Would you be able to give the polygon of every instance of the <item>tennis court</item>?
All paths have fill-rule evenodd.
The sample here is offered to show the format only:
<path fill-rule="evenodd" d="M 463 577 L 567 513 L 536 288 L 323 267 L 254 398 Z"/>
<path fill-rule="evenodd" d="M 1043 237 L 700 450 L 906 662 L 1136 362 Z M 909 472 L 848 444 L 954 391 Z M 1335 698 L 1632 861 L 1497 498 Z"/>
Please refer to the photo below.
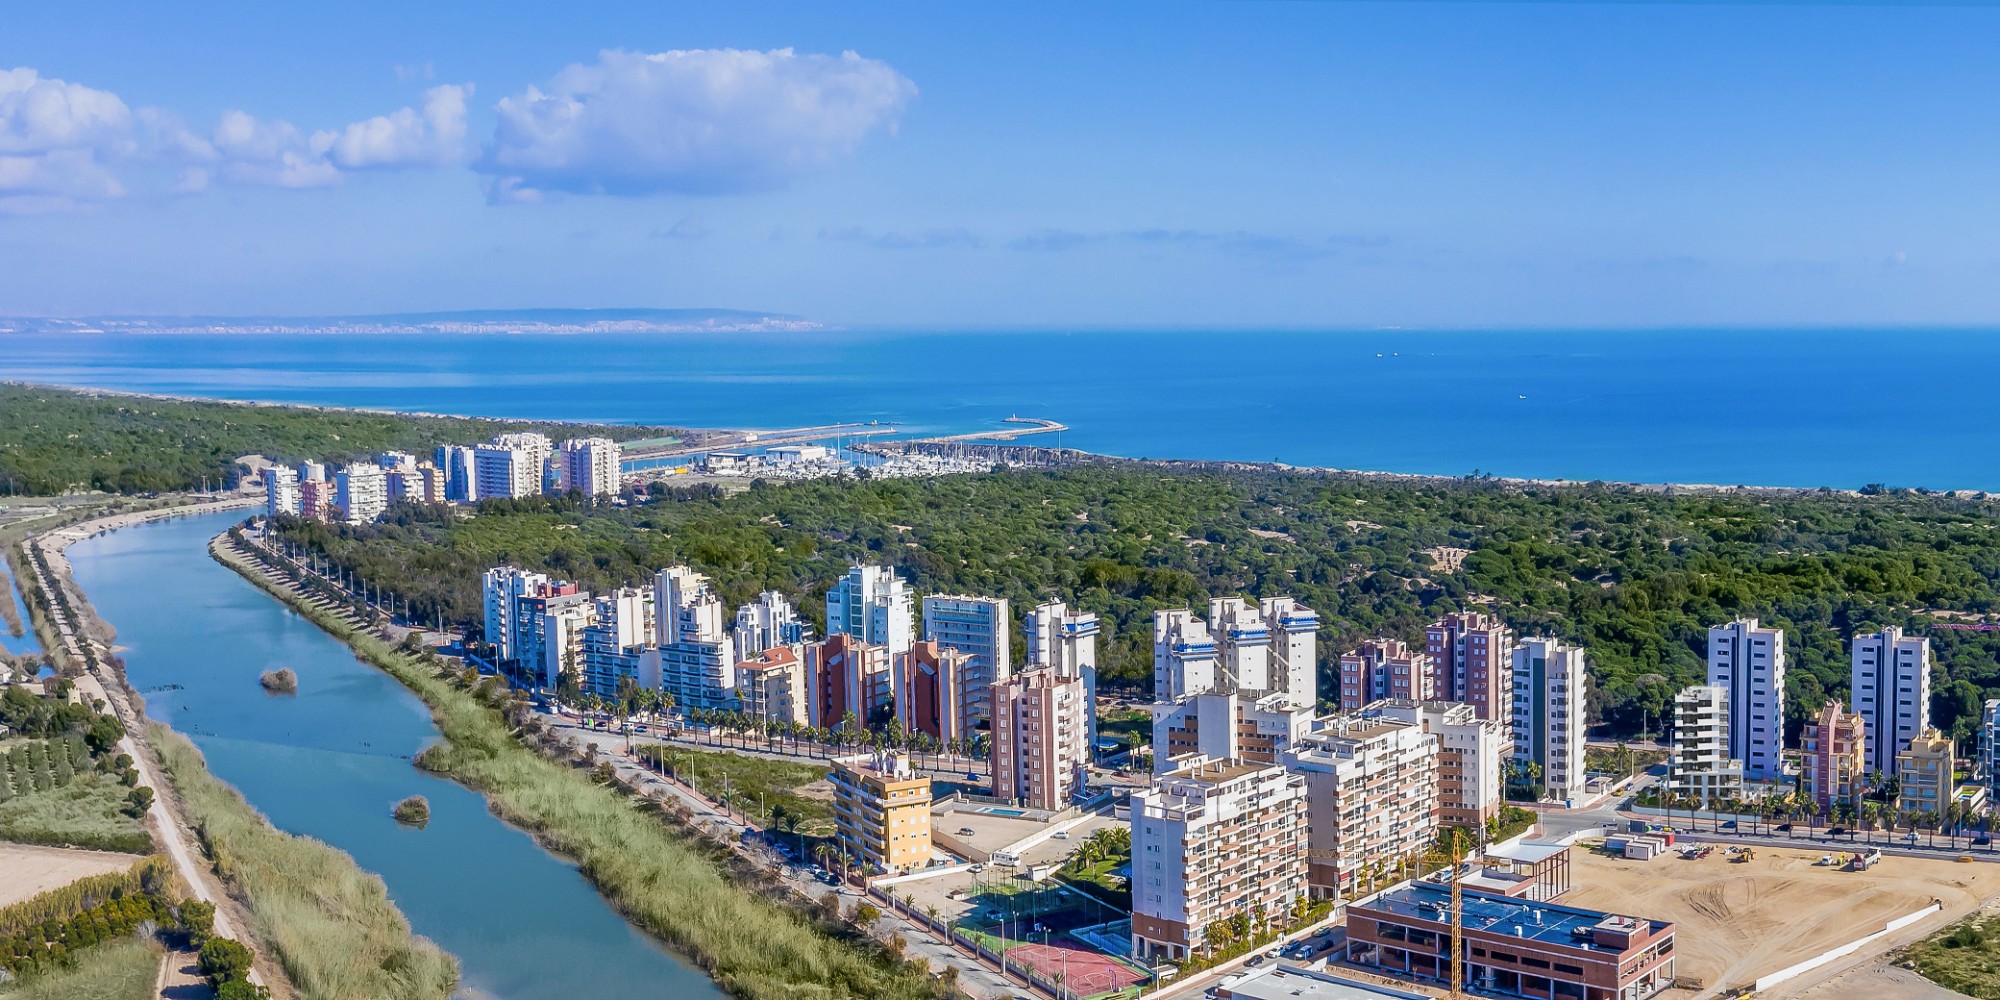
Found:
<path fill-rule="evenodd" d="M 1077 997 L 1087 998 L 1122 992 L 1149 980 L 1151 973 L 1072 936 L 1070 931 L 1103 925 L 1109 911 L 1099 902 L 1060 885 L 1004 878 L 976 884 L 967 897 L 974 907 L 956 926 L 995 954 L 1004 950 L 1009 967 L 1032 970 L 1037 978 Z"/>

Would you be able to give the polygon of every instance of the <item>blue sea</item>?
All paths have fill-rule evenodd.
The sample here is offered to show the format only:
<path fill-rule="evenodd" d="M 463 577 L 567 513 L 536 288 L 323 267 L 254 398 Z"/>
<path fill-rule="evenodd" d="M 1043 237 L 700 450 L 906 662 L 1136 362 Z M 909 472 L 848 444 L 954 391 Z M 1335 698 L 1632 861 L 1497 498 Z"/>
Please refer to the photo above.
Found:
<path fill-rule="evenodd" d="M 1647 331 L 1099 332 L 980 332 L 840 331 L 801 333 L 538 335 L 344 335 L 0 334 L 0 378 L 173 394 L 481 415 L 728 427 L 787 427 L 843 421 L 897 421 L 910 433 L 961 433 L 996 427 L 1011 414 L 1060 420 L 1071 430 L 1027 440 L 1123 456 L 1247 460 L 1412 473 L 1852 488 L 1868 484 L 2000 490 L 1999 330 L 1746 330 Z"/>

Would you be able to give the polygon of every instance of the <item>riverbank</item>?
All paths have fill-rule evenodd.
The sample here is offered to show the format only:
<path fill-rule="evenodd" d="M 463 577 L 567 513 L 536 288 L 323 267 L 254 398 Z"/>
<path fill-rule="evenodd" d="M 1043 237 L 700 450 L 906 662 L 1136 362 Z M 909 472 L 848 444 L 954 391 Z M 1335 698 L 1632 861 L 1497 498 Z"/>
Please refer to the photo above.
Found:
<path fill-rule="evenodd" d="M 805 995 L 916 1000 L 941 995 L 917 967 L 890 957 L 842 924 L 830 923 L 791 904 L 782 888 L 764 885 L 756 872 L 727 866 L 727 858 L 671 827 L 657 811 L 591 779 L 586 773 L 545 758 L 524 746 L 498 710 L 454 682 L 451 667 L 397 648 L 371 632 L 280 585 L 251 549 L 223 536 L 210 548 L 216 558 L 350 647 L 357 655 L 397 679 L 425 702 L 445 740 L 423 754 L 420 764 L 483 793 L 496 814 L 534 835 L 550 849 L 576 860 L 585 876 L 636 925 L 683 951 L 732 994 L 750 1000 L 777 1000 Z"/>
<path fill-rule="evenodd" d="M 233 497 L 219 501 L 128 511 L 45 530 L 26 538 L 20 549 L 41 602 L 30 601 L 31 614 L 87 697 L 101 697 L 117 713 L 127 732 L 120 749 L 131 755 L 144 783 L 157 791 L 147 824 L 194 897 L 216 904 L 215 933 L 252 944 L 258 959 L 255 977 L 279 996 L 315 1000 L 445 998 L 457 977 L 450 958 L 413 933 L 378 879 L 358 867 L 349 856 L 325 844 L 279 832 L 207 771 L 199 753 L 167 727 L 147 724 L 143 699 L 132 689 L 114 652 L 115 630 L 98 616 L 73 578 L 65 550 L 76 541 L 157 519 L 226 511 L 256 505 L 254 497 Z"/>

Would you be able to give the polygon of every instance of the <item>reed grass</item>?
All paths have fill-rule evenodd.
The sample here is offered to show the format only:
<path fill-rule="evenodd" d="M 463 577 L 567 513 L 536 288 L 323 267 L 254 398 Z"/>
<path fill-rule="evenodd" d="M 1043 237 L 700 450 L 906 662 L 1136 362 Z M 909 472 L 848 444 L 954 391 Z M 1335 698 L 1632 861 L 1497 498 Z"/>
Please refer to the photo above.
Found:
<path fill-rule="evenodd" d="M 364 659 L 397 678 L 427 703 L 444 740 L 421 755 L 420 764 L 482 792 L 498 816 L 535 834 L 549 848 L 577 860 L 583 873 L 634 923 L 671 944 L 700 965 L 724 989 L 747 1000 L 914 1000 L 948 995 L 924 975 L 922 964 L 895 960 L 872 941 L 828 925 L 789 903 L 759 894 L 741 874 L 725 870 L 725 857 L 667 825 L 658 812 L 589 779 L 585 773 L 541 757 L 518 741 L 500 713 L 417 658 L 273 585 L 230 546 L 219 544 L 211 550 L 222 561 L 347 644 Z"/>
<path fill-rule="evenodd" d="M 15 984 L 0 987 L 0 1000 L 150 1000 L 158 995 L 154 989 L 163 954 L 159 946 L 150 940 L 135 936 L 125 940 L 103 944 L 75 953 L 71 965 L 40 974 Z"/>
<path fill-rule="evenodd" d="M 455 960 L 427 939 L 414 934 L 379 877 L 360 869 L 348 854 L 319 841 L 278 831 L 234 789 L 210 774 L 198 749 L 182 735 L 155 724 L 149 736 L 219 874 L 247 904 L 258 940 L 271 950 L 304 1000 L 446 1000 L 459 981 Z"/>

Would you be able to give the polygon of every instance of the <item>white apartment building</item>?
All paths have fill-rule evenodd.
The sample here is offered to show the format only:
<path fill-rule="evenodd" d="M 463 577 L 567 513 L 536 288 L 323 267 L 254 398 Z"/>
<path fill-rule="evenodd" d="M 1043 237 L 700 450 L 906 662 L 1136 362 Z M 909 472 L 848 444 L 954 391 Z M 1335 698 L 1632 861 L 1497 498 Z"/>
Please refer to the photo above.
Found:
<path fill-rule="evenodd" d="M 587 497 L 616 496 L 620 490 L 621 454 L 619 445 L 608 437 L 568 438 L 558 446 L 554 454 L 554 462 L 560 491 L 578 490 Z"/>
<path fill-rule="evenodd" d="M 1237 692 L 1211 691 L 1186 696 L 1171 702 L 1155 702 L 1151 706 L 1155 773 L 1167 773 L 1194 758 L 1274 763 L 1313 729 L 1313 708 L 1291 705 L 1284 694 L 1270 694 L 1254 700 Z"/>
<path fill-rule="evenodd" d="M 677 706 L 684 709 L 716 709 L 728 707 L 733 697 L 735 678 L 735 647 L 725 629 L 724 607 L 705 576 L 683 565 L 659 570 L 654 580 L 655 645 L 639 665 L 643 682 L 671 693 Z"/>
<path fill-rule="evenodd" d="M 1989 793 L 1989 800 L 2000 800 L 2000 699 L 1989 699 L 1984 702 L 1981 724 L 1977 739 L 1977 759 L 1980 777 Z"/>
<path fill-rule="evenodd" d="M 1091 752 L 1088 740 L 1090 704 L 1082 678 L 1045 665 L 1008 677 L 994 686 L 992 736 L 993 796 L 1050 811 L 1065 809 L 1084 786 Z"/>
<path fill-rule="evenodd" d="M 1851 710 L 1866 720 L 1864 757 L 1868 774 L 1894 775 L 1897 755 L 1930 727 L 1930 710 L 1932 653 L 1928 637 L 1906 635 L 1900 628 L 1889 626 L 1877 632 L 1854 636 L 1851 646 Z"/>
<path fill-rule="evenodd" d="M 1727 691 L 1727 756 L 1742 762 L 1742 778 L 1753 781 L 1778 781 L 1783 779 L 1782 752 L 1784 710 L 1785 638 L 1783 629 L 1763 627 L 1753 617 L 1710 628 L 1708 639 L 1708 684 Z"/>
<path fill-rule="evenodd" d="M 300 515 L 301 505 L 300 478 L 297 471 L 286 466 L 272 465 L 264 470 L 263 476 L 266 492 L 266 510 L 268 518 L 282 515 Z"/>
<path fill-rule="evenodd" d="M 544 490 L 546 469 L 552 449 L 548 437 L 535 433 L 502 434 L 475 449 L 473 491 L 478 499 L 527 497 L 541 494 Z"/>
<path fill-rule="evenodd" d="M 617 698 L 623 680 L 643 687 L 640 669 L 644 654 L 654 636 L 656 624 L 653 592 L 647 588 L 631 586 L 594 598 L 592 619 L 581 631 L 582 650 L 581 687 L 606 699 Z"/>
<path fill-rule="evenodd" d="M 992 720 L 994 712 L 992 686 L 1012 674 L 1012 621 L 1008 599 L 931 594 L 923 599 L 923 639 L 967 655 L 958 707 L 959 716 L 953 728 L 968 735 Z"/>
<path fill-rule="evenodd" d="M 889 566 L 856 565 L 828 591 L 826 602 L 827 634 L 848 634 L 866 643 L 884 647 L 891 657 L 908 651 L 914 640 L 914 604 L 912 590 Z"/>
<path fill-rule="evenodd" d="M 1215 644 L 1219 669 L 1229 689 L 1257 698 L 1273 690 L 1271 666 L 1271 631 L 1258 606 L 1239 598 L 1220 598 L 1209 601 L 1208 629 Z"/>
<path fill-rule="evenodd" d="M 382 469 L 373 463 L 356 462 L 342 466 L 335 474 L 334 506 L 339 510 L 341 519 L 350 524 L 363 524 L 372 522 L 385 512 L 388 504 L 386 478 Z"/>
<path fill-rule="evenodd" d="M 1473 705 L 1447 701 L 1384 701 L 1367 706 L 1361 714 L 1414 725 L 1438 742 L 1439 822 L 1480 831 L 1488 820 L 1499 815 L 1504 795 L 1503 763 L 1511 757 L 1513 747 L 1505 724 L 1480 716 Z"/>
<path fill-rule="evenodd" d="M 1289 597 L 1277 597 L 1261 601 L 1261 613 L 1271 631 L 1271 674 L 1273 691 L 1285 694 L 1289 703 L 1296 706 L 1313 707 L 1317 705 L 1317 634 L 1320 624 L 1317 612 Z"/>
<path fill-rule="evenodd" d="M 1216 690 L 1222 679 L 1219 666 L 1218 648 L 1206 623 L 1189 610 L 1156 611 L 1154 618 L 1154 689 L 1157 702 L 1171 702 L 1184 697 Z"/>
<path fill-rule="evenodd" d="M 1515 644 L 1512 656 L 1512 731 L 1514 760 L 1524 767 L 1531 764 L 1538 766 L 1546 800 L 1569 800 L 1584 793 L 1586 783 L 1585 758 L 1586 724 L 1585 681 L 1587 660 L 1584 650 L 1551 637 L 1523 637 Z"/>
<path fill-rule="evenodd" d="M 1088 612 L 1070 610 L 1062 601 L 1039 604 L 1025 616 L 1023 628 L 1026 669 L 1052 668 L 1065 677 L 1080 677 L 1084 685 L 1087 723 L 1087 744 L 1094 754 L 1098 738 L 1097 719 L 1095 711 L 1097 682 L 1096 640 L 1101 630 L 1098 616 Z"/>
<path fill-rule="evenodd" d="M 785 595 L 777 591 L 764 591 L 753 601 L 738 608 L 732 635 L 738 661 L 745 661 L 757 659 L 765 650 L 780 646 L 791 646 L 805 644 L 810 639 L 810 626 L 801 618 Z"/>
<path fill-rule="evenodd" d="M 1338 715 L 1283 756 L 1284 767 L 1304 780 L 1308 805 L 1305 825 L 1309 832 L 1307 878 L 1314 896 L 1339 895 L 1353 888 L 1362 868 L 1380 862 L 1392 868 L 1400 860 L 1422 856 L 1435 837 L 1440 819 L 1439 740 L 1415 724 L 1388 718 Z"/>
<path fill-rule="evenodd" d="M 1667 789 L 1670 794 L 1692 800 L 1704 808 L 1741 796 L 1743 791 L 1742 761 L 1730 755 L 1729 726 L 1730 714 L 1729 689 L 1715 685 L 1698 685 L 1685 688 L 1674 699 L 1674 730 Z"/>
<path fill-rule="evenodd" d="M 1131 795 L 1132 865 L 1132 954 L 1143 961 L 1179 960 L 1207 949 L 1206 929 L 1239 914 L 1284 914 L 1306 891 L 1305 781 L 1278 766 L 1202 761 L 1158 778 L 1150 789 Z"/>

